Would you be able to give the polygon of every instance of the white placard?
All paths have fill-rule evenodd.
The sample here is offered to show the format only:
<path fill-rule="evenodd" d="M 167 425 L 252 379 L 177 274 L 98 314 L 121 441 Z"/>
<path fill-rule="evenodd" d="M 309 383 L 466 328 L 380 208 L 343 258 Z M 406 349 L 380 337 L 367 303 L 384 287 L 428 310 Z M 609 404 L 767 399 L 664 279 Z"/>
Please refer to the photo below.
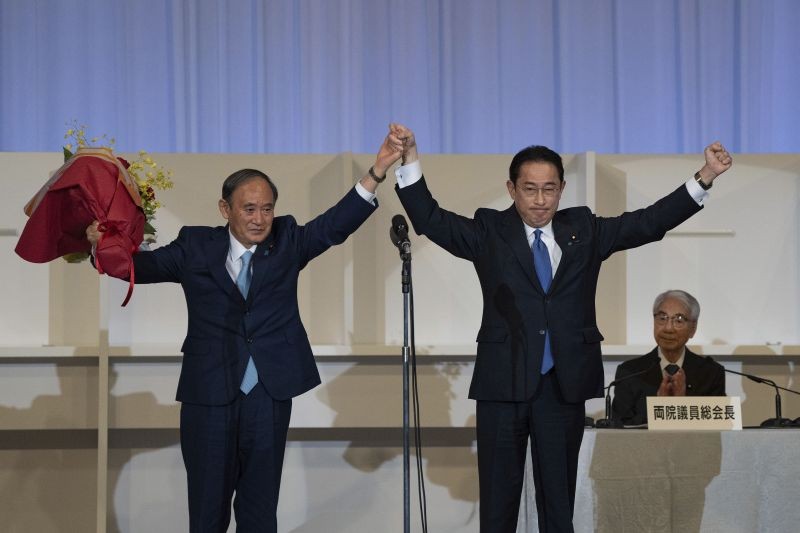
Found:
<path fill-rule="evenodd" d="M 646 398 L 647 403 L 648 429 L 653 430 L 742 430 L 742 418 L 740 398 L 736 396 L 690 397 L 662 397 L 654 396 Z"/>

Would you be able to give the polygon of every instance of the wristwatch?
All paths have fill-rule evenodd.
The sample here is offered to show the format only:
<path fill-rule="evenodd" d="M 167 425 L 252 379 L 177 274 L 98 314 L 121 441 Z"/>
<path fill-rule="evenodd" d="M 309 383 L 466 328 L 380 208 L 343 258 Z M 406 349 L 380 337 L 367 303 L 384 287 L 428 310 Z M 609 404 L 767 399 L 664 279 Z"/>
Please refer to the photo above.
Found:
<path fill-rule="evenodd" d="M 700 175 L 699 171 L 694 174 L 694 178 L 695 180 L 702 189 L 707 191 L 708 190 L 713 187 L 713 183 L 707 184 L 703 181 Z"/>
<path fill-rule="evenodd" d="M 379 177 L 375 174 L 374 170 L 374 166 L 371 166 L 368 171 L 369 175 L 378 183 L 382 183 L 386 178 L 386 175 Z"/>

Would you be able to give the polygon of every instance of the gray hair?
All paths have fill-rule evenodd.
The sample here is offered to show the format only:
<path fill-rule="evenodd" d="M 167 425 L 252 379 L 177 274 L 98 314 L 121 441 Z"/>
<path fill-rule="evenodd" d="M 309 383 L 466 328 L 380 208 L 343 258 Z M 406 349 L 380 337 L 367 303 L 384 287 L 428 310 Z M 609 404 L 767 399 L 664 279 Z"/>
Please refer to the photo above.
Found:
<path fill-rule="evenodd" d="M 665 300 L 671 298 L 680 301 L 688 309 L 689 319 L 695 322 L 699 319 L 700 309 L 700 305 L 696 298 L 687 292 L 682 290 L 668 290 L 658 295 L 655 299 L 653 306 L 653 313 L 656 314 L 658 309 Z"/>

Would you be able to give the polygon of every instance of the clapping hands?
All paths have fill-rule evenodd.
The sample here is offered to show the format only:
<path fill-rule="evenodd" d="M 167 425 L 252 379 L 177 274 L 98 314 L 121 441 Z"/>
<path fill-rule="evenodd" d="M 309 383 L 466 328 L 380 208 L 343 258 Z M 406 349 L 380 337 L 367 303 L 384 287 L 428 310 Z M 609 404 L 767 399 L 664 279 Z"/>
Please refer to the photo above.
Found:
<path fill-rule="evenodd" d="M 682 368 L 673 375 L 665 374 L 659 387 L 657 392 L 657 396 L 686 396 L 686 375 Z"/>

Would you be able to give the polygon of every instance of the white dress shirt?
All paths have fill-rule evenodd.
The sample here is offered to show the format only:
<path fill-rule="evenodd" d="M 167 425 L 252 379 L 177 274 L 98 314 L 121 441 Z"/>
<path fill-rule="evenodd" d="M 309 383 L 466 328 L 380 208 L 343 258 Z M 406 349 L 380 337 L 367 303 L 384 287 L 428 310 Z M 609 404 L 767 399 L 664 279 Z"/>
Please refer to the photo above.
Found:
<path fill-rule="evenodd" d="M 241 257 L 248 250 L 255 253 L 257 245 L 254 245 L 248 248 L 238 241 L 235 236 L 231 233 L 229 228 L 229 251 L 227 256 L 225 265 L 227 271 L 235 284 L 242 267 Z M 252 260 L 250 264 L 252 266 Z"/>
<path fill-rule="evenodd" d="M 554 277 L 561 259 L 562 251 L 555 240 L 551 220 L 546 226 L 539 228 L 534 228 L 523 222 L 525 229 L 529 248 L 532 249 L 533 243 L 535 239 L 535 229 L 539 229 L 542 231 L 541 238 L 544 244 L 546 245 L 550 258 L 553 277 Z"/>

